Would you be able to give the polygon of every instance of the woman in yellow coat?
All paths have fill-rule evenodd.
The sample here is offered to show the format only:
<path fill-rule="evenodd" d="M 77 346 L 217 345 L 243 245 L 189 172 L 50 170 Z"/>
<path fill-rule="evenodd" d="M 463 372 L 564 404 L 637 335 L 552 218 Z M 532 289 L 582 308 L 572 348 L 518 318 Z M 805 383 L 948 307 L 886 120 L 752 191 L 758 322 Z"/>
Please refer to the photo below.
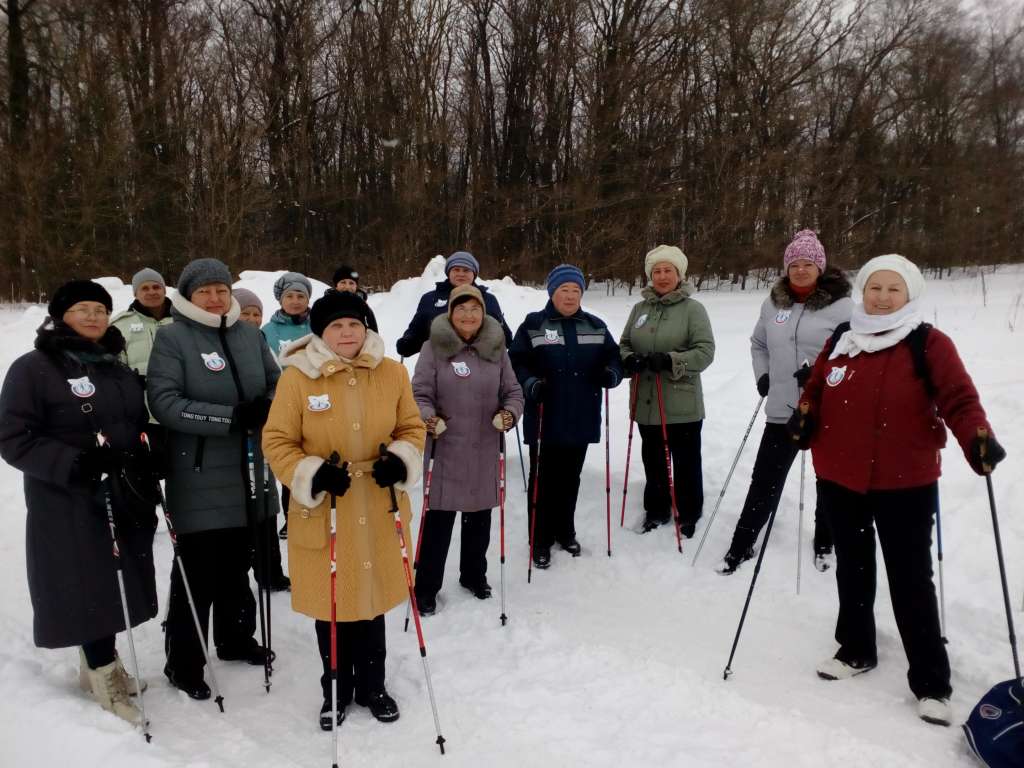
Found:
<path fill-rule="evenodd" d="M 408 594 L 391 508 L 390 485 L 397 493 L 403 525 L 408 530 L 411 509 L 406 489 L 420 478 L 425 431 L 404 365 L 384 357 L 384 341 L 368 327 L 369 308 L 358 295 L 330 290 L 314 304 L 310 316 L 312 334 L 290 343 L 280 358 L 284 368 L 263 434 L 263 449 L 274 473 L 291 491 L 288 546 L 293 609 L 314 618 L 323 666 L 321 728 L 331 729 L 330 650 L 330 496 L 336 497 L 337 517 L 336 555 L 337 567 L 338 725 L 343 721 L 346 705 L 354 700 L 383 722 L 396 721 L 400 712 L 384 686 L 385 637 L 384 613 L 404 601 Z M 335 465 L 327 461 L 335 451 L 341 459 Z"/>

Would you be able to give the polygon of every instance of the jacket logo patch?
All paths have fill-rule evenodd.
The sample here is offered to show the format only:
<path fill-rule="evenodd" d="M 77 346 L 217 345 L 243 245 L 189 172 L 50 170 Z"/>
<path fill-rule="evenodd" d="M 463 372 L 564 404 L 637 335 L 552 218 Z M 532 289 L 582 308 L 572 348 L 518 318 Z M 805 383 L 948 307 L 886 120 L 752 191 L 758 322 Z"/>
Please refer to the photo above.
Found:
<path fill-rule="evenodd" d="M 144 332 L 144 327 L 143 323 L 132 323 L 129 327 L 129 331 L 133 333 L 140 332 Z"/>
<path fill-rule="evenodd" d="M 319 395 L 311 395 L 307 396 L 308 404 L 308 410 L 312 412 L 320 412 L 328 410 L 332 407 L 328 394 Z"/>
<path fill-rule="evenodd" d="M 75 379 L 67 379 L 72 393 L 79 398 L 87 398 L 92 396 L 96 391 L 96 387 L 90 380 L 88 376 Z"/>
<path fill-rule="evenodd" d="M 463 378 L 469 377 L 471 374 L 471 370 L 466 362 L 458 361 L 453 361 L 451 364 L 454 372 L 456 376 Z"/>
<path fill-rule="evenodd" d="M 216 352 L 211 353 L 201 353 L 204 364 L 210 371 L 217 372 L 223 371 L 226 366 L 226 361 Z"/>
<path fill-rule="evenodd" d="M 829 386 L 834 387 L 838 386 L 844 379 L 846 375 L 847 366 L 838 367 L 833 366 L 828 374 L 826 378 L 826 382 Z"/>
<path fill-rule="evenodd" d="M 290 343 L 290 340 L 279 340 L 278 345 L 278 349 L 279 353 L 284 351 L 284 348 Z"/>
<path fill-rule="evenodd" d="M 786 309 L 781 310 L 776 314 L 774 322 L 779 325 L 785 324 L 788 320 L 792 314 L 792 310 Z"/>
<path fill-rule="evenodd" d="M 545 338 L 548 343 L 558 343 L 559 339 L 559 335 L 557 329 L 545 329 Z"/>
<path fill-rule="evenodd" d="M 993 705 L 984 702 L 979 708 L 979 714 L 983 719 L 995 720 L 999 719 L 1003 714 L 1001 709 Z"/>
<path fill-rule="evenodd" d="M 446 307 L 448 303 L 448 299 L 437 299 L 435 302 L 435 307 Z"/>
<path fill-rule="evenodd" d="M 638 317 L 635 323 L 634 327 L 638 329 L 642 327 L 646 322 L 648 318 L 648 313 L 644 313 Z"/>

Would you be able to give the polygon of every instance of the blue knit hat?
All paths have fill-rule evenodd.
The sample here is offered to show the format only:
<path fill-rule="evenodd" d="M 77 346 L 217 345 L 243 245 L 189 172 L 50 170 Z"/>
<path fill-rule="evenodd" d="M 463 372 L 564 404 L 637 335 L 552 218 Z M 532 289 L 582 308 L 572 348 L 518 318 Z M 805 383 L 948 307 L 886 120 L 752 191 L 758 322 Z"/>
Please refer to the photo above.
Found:
<path fill-rule="evenodd" d="M 560 264 L 553 269 L 547 277 L 546 284 L 548 295 L 552 296 L 559 286 L 565 283 L 570 282 L 574 283 L 580 287 L 581 292 L 586 290 L 584 275 L 578 267 L 568 264 Z"/>
<path fill-rule="evenodd" d="M 479 264 L 476 258 L 470 253 L 466 251 L 456 251 L 446 259 L 444 271 L 447 276 L 453 267 L 461 267 L 469 269 L 477 276 L 479 276 L 480 270 Z"/>

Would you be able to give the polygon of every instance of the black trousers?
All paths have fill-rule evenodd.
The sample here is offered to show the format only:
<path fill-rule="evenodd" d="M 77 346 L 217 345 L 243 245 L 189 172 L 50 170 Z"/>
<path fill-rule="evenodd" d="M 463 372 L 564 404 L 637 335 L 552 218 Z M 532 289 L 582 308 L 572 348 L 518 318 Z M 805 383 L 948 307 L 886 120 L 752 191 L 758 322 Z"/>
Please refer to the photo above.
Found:
<path fill-rule="evenodd" d="M 799 451 L 797 445 L 790 437 L 784 424 L 767 423 L 765 427 L 759 446 L 747 495 L 735 530 L 729 552 L 739 556 L 754 544 L 761 530 L 772 513 L 778 507 L 788 474 Z M 820 494 L 815 507 L 814 551 L 818 553 L 831 551 L 832 537 L 827 517 L 822 510 Z"/>
<path fill-rule="evenodd" d="M 441 588 L 456 512 L 430 509 L 421 523 L 424 527 L 416 574 L 415 592 L 418 600 L 422 597 L 433 598 Z M 460 581 L 468 585 L 478 585 L 486 582 L 487 559 L 486 554 L 490 537 L 492 509 L 461 513 Z"/>
<path fill-rule="evenodd" d="M 345 706 L 352 702 L 353 695 L 362 701 L 368 696 L 385 690 L 385 670 L 386 645 L 384 616 L 380 615 L 371 620 L 336 623 L 337 630 L 336 643 L 338 659 L 338 681 L 337 685 L 339 705 Z M 320 680 L 324 699 L 330 698 L 331 667 L 330 662 L 330 621 L 315 620 L 315 629 L 319 652 L 323 667 L 323 673 Z"/>
<path fill-rule="evenodd" d="M 840 646 L 837 657 L 844 661 L 859 659 L 874 661 L 877 657 L 873 606 L 876 589 L 875 535 L 876 527 L 886 568 L 894 614 L 909 664 L 908 683 L 915 696 L 945 698 L 951 695 L 949 660 L 942 640 L 935 589 L 932 579 L 931 534 L 938 497 L 936 483 L 908 489 L 857 493 L 832 482 L 818 479 L 818 493 L 831 522 L 837 561 L 836 575 L 839 597 L 839 613 L 835 637 Z"/>
<path fill-rule="evenodd" d="M 208 638 L 209 614 L 213 607 L 213 643 L 219 651 L 251 647 L 256 629 L 256 602 L 250 587 L 248 575 L 251 559 L 250 531 L 245 528 L 230 528 L 178 535 L 178 544 L 201 625 L 204 638 Z M 200 675 L 205 662 L 176 560 L 171 572 L 171 587 L 165 638 L 165 648 L 168 666 L 184 679 Z"/>
<path fill-rule="evenodd" d="M 276 523 L 277 519 L 275 515 L 258 524 L 259 534 L 265 542 L 265 549 L 263 553 L 254 546 L 253 559 L 253 571 L 257 582 L 261 585 L 267 585 L 268 581 L 264 578 L 262 565 L 264 554 L 267 558 L 267 568 L 270 578 L 270 582 L 279 581 L 284 577 L 280 547 L 281 543 Z M 290 493 L 286 487 L 282 486 L 281 503 L 286 510 Z"/>
<path fill-rule="evenodd" d="M 681 526 L 694 525 L 701 518 L 703 506 L 703 488 L 701 446 L 702 421 L 667 425 L 668 442 L 673 464 L 673 481 Z M 638 425 L 642 443 L 642 458 L 646 479 L 644 494 L 644 507 L 648 518 L 665 520 L 671 517 L 671 501 L 661 424 L 651 425 Z"/>
<path fill-rule="evenodd" d="M 114 661 L 116 656 L 115 641 L 115 635 L 101 638 L 85 643 L 81 646 L 89 668 L 94 670 L 107 665 Z"/>
<path fill-rule="evenodd" d="M 534 548 L 550 548 L 555 542 L 568 543 L 576 538 L 574 518 L 580 483 L 580 477 L 589 444 L 559 444 L 542 441 L 539 469 L 539 480 L 534 539 Z M 529 471 L 528 498 L 532 501 L 534 484 L 537 480 L 538 464 L 536 445 L 529 446 L 530 467 Z M 530 523 L 528 512 L 528 536 Z"/>

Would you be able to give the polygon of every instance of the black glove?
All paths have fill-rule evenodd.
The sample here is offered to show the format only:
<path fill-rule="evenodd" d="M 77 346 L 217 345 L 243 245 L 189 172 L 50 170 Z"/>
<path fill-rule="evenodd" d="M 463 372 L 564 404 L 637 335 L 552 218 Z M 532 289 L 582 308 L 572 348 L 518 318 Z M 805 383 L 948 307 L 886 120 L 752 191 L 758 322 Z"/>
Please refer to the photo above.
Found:
<path fill-rule="evenodd" d="M 372 475 L 376 483 L 383 488 L 392 486 L 406 479 L 407 473 L 405 465 L 398 456 L 390 452 L 387 452 L 372 465 Z"/>
<path fill-rule="evenodd" d="M 311 495 L 315 495 L 324 490 L 336 497 L 343 497 L 351 485 L 351 478 L 348 468 L 350 463 L 346 462 L 339 466 L 325 462 L 321 465 L 312 478 L 311 487 Z"/>
<path fill-rule="evenodd" d="M 103 475 L 111 475 L 120 470 L 120 456 L 112 448 L 105 446 L 93 446 L 82 451 L 76 458 L 72 471 L 73 477 L 82 483 L 91 484 L 99 481 Z"/>
<path fill-rule="evenodd" d="M 814 421 L 810 413 L 804 413 L 799 405 L 797 409 L 793 414 L 788 421 L 786 425 L 786 429 L 793 441 L 797 443 L 800 449 L 804 449 L 808 448 L 814 429 Z"/>
<path fill-rule="evenodd" d="M 255 431 L 259 429 L 266 423 L 271 405 L 271 400 L 264 398 L 258 398 L 253 400 L 241 403 L 234 407 L 231 427 L 232 431 Z"/>
<path fill-rule="evenodd" d="M 543 402 L 546 388 L 544 379 L 536 379 L 530 386 L 527 394 L 530 399 L 537 403 Z"/>
<path fill-rule="evenodd" d="M 979 475 L 985 475 L 990 474 L 997 464 L 1006 458 L 1006 451 L 996 440 L 994 436 L 986 430 L 979 430 L 979 434 L 973 440 L 970 453 L 972 469 Z"/>
<path fill-rule="evenodd" d="M 810 377 L 812 370 L 811 366 L 803 365 L 798 370 L 793 373 L 793 377 L 796 379 L 798 386 L 802 389 L 805 387 L 807 382 Z"/>
<path fill-rule="evenodd" d="M 760 397 L 766 397 L 769 392 L 770 384 L 769 374 L 765 373 L 758 378 L 756 384 L 757 391 Z"/>
<path fill-rule="evenodd" d="M 656 373 L 662 371 L 672 372 L 674 365 L 673 359 L 669 353 L 661 352 L 656 352 L 649 355 L 647 363 L 650 370 Z"/>
<path fill-rule="evenodd" d="M 396 343 L 396 351 L 403 357 L 411 357 L 419 352 L 419 348 L 414 348 L 415 346 L 414 341 L 403 336 Z"/>
<path fill-rule="evenodd" d="M 627 375 L 632 376 L 644 371 L 648 366 L 648 360 L 646 355 L 638 354 L 630 354 L 623 360 L 622 364 L 623 368 Z"/>
<path fill-rule="evenodd" d="M 614 388 L 619 382 L 621 380 L 617 372 L 607 367 L 602 370 L 602 371 L 598 378 L 598 386 L 604 388 Z"/>

